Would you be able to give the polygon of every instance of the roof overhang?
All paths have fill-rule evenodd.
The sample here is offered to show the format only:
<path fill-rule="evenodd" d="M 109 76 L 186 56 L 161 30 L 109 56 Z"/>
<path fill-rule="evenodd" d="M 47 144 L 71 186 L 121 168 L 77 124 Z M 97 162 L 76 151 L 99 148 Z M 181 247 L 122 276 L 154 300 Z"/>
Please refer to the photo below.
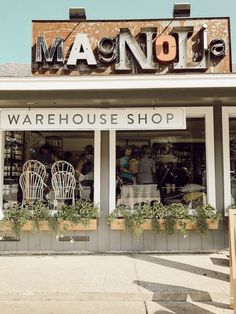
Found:
<path fill-rule="evenodd" d="M 11 78 L 0 78 L 0 107 L 28 106 L 37 107 L 43 107 L 84 106 L 99 107 L 116 106 L 171 105 L 189 104 L 190 105 L 204 105 L 215 104 L 236 105 L 236 74 L 176 74 L 174 75 L 121 75 L 105 77 L 33 77 L 21 78 L 17 77 Z"/>

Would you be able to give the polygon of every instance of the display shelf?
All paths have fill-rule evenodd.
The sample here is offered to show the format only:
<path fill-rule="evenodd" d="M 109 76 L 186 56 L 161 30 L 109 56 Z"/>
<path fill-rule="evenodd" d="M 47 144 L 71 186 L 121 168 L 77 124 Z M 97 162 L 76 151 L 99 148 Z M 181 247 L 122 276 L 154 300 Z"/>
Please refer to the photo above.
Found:
<path fill-rule="evenodd" d="M 24 159 L 24 139 L 23 134 L 22 132 L 12 131 L 6 131 L 5 134 L 5 143 L 4 164 L 4 184 L 15 183 L 19 184 L 18 183 L 19 178 L 22 172 L 22 167 Z"/>
<path fill-rule="evenodd" d="M 172 162 L 176 165 L 181 165 L 189 170 L 191 174 L 191 180 L 194 182 L 202 185 L 204 180 L 203 174 L 206 168 L 206 157 L 205 142 L 195 142 L 197 141 L 189 142 L 175 142 L 169 143 L 155 142 L 152 139 L 152 150 L 156 151 L 157 159 L 161 162 L 165 164 Z"/>

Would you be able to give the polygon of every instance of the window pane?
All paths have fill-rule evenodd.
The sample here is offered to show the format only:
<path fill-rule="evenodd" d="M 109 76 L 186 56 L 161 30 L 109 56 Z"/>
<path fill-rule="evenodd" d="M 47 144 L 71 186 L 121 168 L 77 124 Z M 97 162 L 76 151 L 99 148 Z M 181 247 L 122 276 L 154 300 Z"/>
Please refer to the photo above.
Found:
<path fill-rule="evenodd" d="M 176 202 L 180 202 L 185 204 L 192 208 L 206 201 L 206 165 L 205 142 L 205 132 L 204 119 L 199 118 L 189 119 L 187 121 L 187 130 L 157 131 L 118 131 L 116 137 L 116 201 L 117 205 L 123 204 L 132 209 L 137 203 L 149 203 L 155 201 L 159 201 L 165 204 Z"/>
<path fill-rule="evenodd" d="M 230 142 L 230 165 L 231 183 L 231 204 L 234 205 L 236 204 L 236 118 L 230 118 L 229 120 L 229 124 Z"/>
<path fill-rule="evenodd" d="M 23 164 L 29 160 L 38 160 L 45 166 L 46 170 L 45 178 L 43 178 L 44 183 L 43 192 L 43 198 L 49 200 L 53 206 L 55 196 L 52 184 L 52 166 L 54 162 L 64 160 L 70 163 L 76 171 L 74 177 L 76 179 L 75 198 L 81 198 L 93 201 L 94 181 L 94 132 L 68 132 L 35 132 L 5 132 L 5 152 L 4 175 L 4 200 L 5 208 L 10 205 L 17 202 L 22 202 L 23 192 L 19 185 L 19 179 L 22 172 Z M 70 171 L 68 167 L 60 170 Z M 36 171 L 32 167 L 30 170 Z M 37 200 L 38 194 L 35 196 Z"/>

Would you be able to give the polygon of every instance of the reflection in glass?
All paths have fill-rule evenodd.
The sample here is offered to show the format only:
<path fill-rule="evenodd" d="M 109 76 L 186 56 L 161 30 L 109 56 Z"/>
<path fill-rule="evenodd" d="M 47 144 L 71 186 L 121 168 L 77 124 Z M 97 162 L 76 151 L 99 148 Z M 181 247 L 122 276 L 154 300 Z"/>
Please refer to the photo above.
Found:
<path fill-rule="evenodd" d="M 52 184 L 52 166 L 56 161 L 65 160 L 71 164 L 75 170 L 76 187 L 75 192 L 75 199 L 85 199 L 93 201 L 94 181 L 94 131 L 89 132 L 81 131 L 76 132 L 68 131 L 61 132 L 45 131 L 19 132 L 5 131 L 5 147 L 4 170 L 3 204 L 5 209 L 15 203 L 22 203 L 22 190 L 19 185 L 19 178 L 23 171 L 23 166 L 26 161 L 31 160 L 36 160 L 43 164 L 46 170 L 46 175 L 43 179 L 44 185 L 43 198 L 49 201 L 52 205 L 55 199 Z"/>
<path fill-rule="evenodd" d="M 230 144 L 230 166 L 231 184 L 231 204 L 234 205 L 236 204 L 236 118 L 230 118 L 229 120 L 229 124 Z"/>
<path fill-rule="evenodd" d="M 189 206 L 189 208 L 195 208 L 199 205 L 206 202 L 206 165 L 205 142 L 205 132 L 204 119 L 199 118 L 187 119 L 187 130 L 161 131 L 121 131 L 117 132 L 116 139 L 116 199 L 117 206 L 123 204 L 130 209 L 134 208 L 135 204 L 144 203 L 151 203 L 156 201 L 168 204 L 175 202 L 180 202 Z"/>

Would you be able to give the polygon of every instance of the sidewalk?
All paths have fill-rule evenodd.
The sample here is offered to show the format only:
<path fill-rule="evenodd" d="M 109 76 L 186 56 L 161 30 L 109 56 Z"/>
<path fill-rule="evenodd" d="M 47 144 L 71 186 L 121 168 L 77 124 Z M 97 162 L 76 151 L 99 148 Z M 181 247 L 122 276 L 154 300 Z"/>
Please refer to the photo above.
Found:
<path fill-rule="evenodd" d="M 155 255 L 140 254 L 130 255 L 93 255 L 49 256 L 0 256 L 0 314 L 33 313 L 81 314 L 85 313 L 108 314 L 119 313 L 126 314 L 139 313 L 137 314 L 156 313 L 234 313 L 229 308 L 229 274 L 228 259 L 224 251 L 217 254 L 204 255 L 194 254 L 185 255 L 181 254 Z"/>

